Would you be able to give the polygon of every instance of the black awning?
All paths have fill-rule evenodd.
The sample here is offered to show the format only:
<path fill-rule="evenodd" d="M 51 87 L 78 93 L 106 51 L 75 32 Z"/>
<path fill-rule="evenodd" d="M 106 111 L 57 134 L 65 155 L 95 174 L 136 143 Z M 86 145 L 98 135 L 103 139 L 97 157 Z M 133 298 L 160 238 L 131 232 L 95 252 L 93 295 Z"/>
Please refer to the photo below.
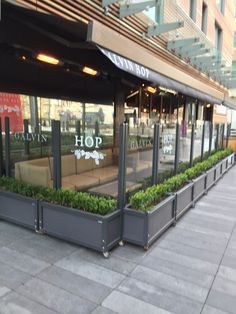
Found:
<path fill-rule="evenodd" d="M 170 78 L 152 70 L 131 60 L 124 58 L 124 57 L 113 52 L 98 46 L 99 50 L 115 65 L 120 69 L 133 75 L 140 78 L 140 79 L 148 81 L 156 85 L 160 85 L 166 88 L 174 90 L 181 93 L 206 102 L 213 104 L 221 104 L 222 100 L 218 99 L 191 87 L 184 84 L 178 82 Z"/>

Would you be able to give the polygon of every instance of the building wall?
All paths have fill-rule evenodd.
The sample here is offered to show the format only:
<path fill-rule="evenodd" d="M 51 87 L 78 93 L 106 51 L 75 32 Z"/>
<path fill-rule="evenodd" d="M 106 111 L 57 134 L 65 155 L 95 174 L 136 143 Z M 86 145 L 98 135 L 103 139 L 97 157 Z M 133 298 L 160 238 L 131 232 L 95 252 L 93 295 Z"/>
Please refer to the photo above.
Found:
<path fill-rule="evenodd" d="M 224 14 L 221 13 L 216 5 L 216 1 L 212 0 L 196 0 L 196 22 L 197 26 L 201 29 L 202 17 L 202 9 L 203 1 L 207 5 L 208 9 L 207 30 L 206 34 L 208 39 L 214 44 L 215 32 L 215 21 L 220 26 L 223 32 L 222 53 L 227 60 L 232 61 L 233 49 L 233 36 L 234 24 L 235 6 L 233 0 L 225 0 Z M 189 16 L 190 10 L 190 0 L 178 0 L 178 3 Z"/>

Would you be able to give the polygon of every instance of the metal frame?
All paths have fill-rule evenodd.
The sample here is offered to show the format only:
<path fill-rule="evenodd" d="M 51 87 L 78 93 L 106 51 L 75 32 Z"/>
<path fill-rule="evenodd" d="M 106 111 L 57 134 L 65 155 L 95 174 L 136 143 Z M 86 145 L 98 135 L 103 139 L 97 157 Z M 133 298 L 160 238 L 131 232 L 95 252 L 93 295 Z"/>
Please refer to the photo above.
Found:
<path fill-rule="evenodd" d="M 126 162 L 127 158 L 126 157 L 127 153 L 128 133 L 128 124 L 126 123 L 122 123 L 119 130 L 120 134 L 119 141 L 119 164 L 118 185 L 118 209 L 124 210 L 126 199 Z"/>
<path fill-rule="evenodd" d="M 153 151 L 152 169 L 152 185 L 153 185 L 157 184 L 158 174 L 159 156 L 160 141 L 159 136 L 160 125 L 157 123 L 155 123 L 154 128 L 154 134 Z"/>
<path fill-rule="evenodd" d="M 3 147 L 2 132 L 2 120 L 0 116 L 0 176 L 4 175 L 3 174 L 4 165 L 3 156 Z"/>
<path fill-rule="evenodd" d="M 161 24 L 150 26 L 148 28 L 147 36 L 151 37 L 152 36 L 157 36 L 163 33 L 164 33 L 175 30 L 175 29 L 180 28 L 184 26 L 184 22 L 182 21 L 178 22 L 176 22 Z"/>
<path fill-rule="evenodd" d="M 11 173 L 10 168 L 10 121 L 9 117 L 5 117 L 5 166 L 6 176 L 10 177 Z"/>
<path fill-rule="evenodd" d="M 120 6 L 120 12 L 119 16 L 121 19 L 128 16 L 138 13 L 145 10 L 145 9 L 153 7 L 157 5 L 158 5 L 158 0 L 149 0 L 151 1 L 146 1 L 138 3 L 134 3 L 126 4 Z"/>
<path fill-rule="evenodd" d="M 193 165 L 194 148 L 195 132 L 195 125 L 193 122 L 192 126 L 191 135 L 191 140 L 190 155 L 190 167 L 194 166 Z"/>
<path fill-rule="evenodd" d="M 176 136 L 175 151 L 175 157 L 174 170 L 174 174 L 177 174 L 177 172 L 179 161 L 179 136 L 180 132 L 179 129 L 179 125 L 177 121 L 176 126 Z"/>
<path fill-rule="evenodd" d="M 24 144 L 25 154 L 28 155 L 30 154 L 30 150 L 29 141 L 27 139 L 27 134 L 29 131 L 29 124 L 27 119 L 24 119 L 23 123 L 24 125 L 24 131 L 25 139 Z"/>
<path fill-rule="evenodd" d="M 191 46 L 192 44 L 197 43 L 201 40 L 199 39 L 201 38 L 195 37 L 191 38 L 181 39 L 176 40 L 168 41 L 167 48 L 170 50 L 174 50 L 178 48 L 182 48 L 187 46 Z"/>
<path fill-rule="evenodd" d="M 204 120 L 203 125 L 202 137 L 201 150 L 201 162 L 203 159 L 204 151 L 205 137 L 205 122 Z"/>
<path fill-rule="evenodd" d="M 211 153 L 212 145 L 213 131 L 213 124 L 214 123 L 210 122 L 209 137 L 209 148 L 208 152 L 209 156 Z"/>
<path fill-rule="evenodd" d="M 61 187 L 61 138 L 60 125 L 60 121 L 52 120 L 52 144 L 53 164 L 53 185 L 54 189 L 60 189 Z"/>
<path fill-rule="evenodd" d="M 106 7 L 112 4 L 119 2 L 121 0 L 102 0 L 102 6 L 105 7 Z"/>

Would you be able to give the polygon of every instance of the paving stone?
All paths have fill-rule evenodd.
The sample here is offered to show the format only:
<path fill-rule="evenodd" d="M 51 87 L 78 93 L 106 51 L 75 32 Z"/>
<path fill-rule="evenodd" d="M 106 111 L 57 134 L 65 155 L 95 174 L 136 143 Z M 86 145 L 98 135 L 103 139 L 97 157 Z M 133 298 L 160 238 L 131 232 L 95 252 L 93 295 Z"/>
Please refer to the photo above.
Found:
<path fill-rule="evenodd" d="M 115 314 L 117 313 L 107 308 L 100 306 L 99 306 L 90 314 Z"/>
<path fill-rule="evenodd" d="M 2 246 L 6 246 L 15 241 L 21 238 L 23 238 L 31 236 L 33 233 L 33 231 L 16 226 L 17 225 L 10 224 L 4 221 L 0 221 L 0 247 Z"/>
<path fill-rule="evenodd" d="M 200 313 L 203 314 L 228 314 L 229 312 L 222 311 L 220 310 L 207 305 L 205 305 L 202 312 Z"/>
<path fill-rule="evenodd" d="M 137 263 L 141 261 L 147 254 L 147 252 L 145 252 L 143 248 L 130 245 L 128 244 L 124 244 L 126 245 L 122 247 L 118 247 L 111 253 L 115 256 Z"/>
<path fill-rule="evenodd" d="M 211 290 L 207 299 L 206 304 L 216 308 L 220 310 L 228 312 L 232 314 L 235 314 L 236 304 L 236 298 L 234 297 L 218 291 L 212 290 Z"/>
<path fill-rule="evenodd" d="M 194 314 L 199 314 L 202 307 L 202 303 L 195 301 L 172 292 L 162 288 L 148 284 L 138 280 L 132 278 L 128 278 L 122 282 L 118 289 L 125 294 L 127 294 L 137 298 L 138 299 L 148 303 L 164 309 L 177 314 L 189 313 Z"/>
<path fill-rule="evenodd" d="M 226 279 L 219 276 L 217 276 L 214 281 L 212 288 L 212 289 L 223 293 L 229 295 L 236 297 L 236 282 L 229 280 Z"/>
<path fill-rule="evenodd" d="M 1 282 L 0 289 L 0 299 L 2 297 L 6 294 L 10 292 L 11 290 L 6 287 L 2 285 L 2 284 Z"/>
<path fill-rule="evenodd" d="M 169 233 L 163 240 L 173 241 L 173 243 L 178 243 L 191 246 L 191 247 L 200 249 L 204 248 L 206 250 L 210 252 L 223 253 L 225 249 L 225 245 L 213 242 L 209 238 L 205 239 L 199 238 L 197 233 L 191 234 L 193 233 L 186 235 L 186 233 L 178 233 L 180 234 Z"/>
<path fill-rule="evenodd" d="M 117 291 L 113 291 L 103 302 L 102 305 L 120 314 L 168 314 L 172 313 L 163 309 L 159 308 L 135 298 L 122 293 Z"/>
<path fill-rule="evenodd" d="M 226 215 L 221 212 L 218 211 L 218 213 L 214 211 L 214 208 L 211 208 L 211 210 L 207 210 L 206 212 L 205 208 L 199 206 L 194 209 L 194 212 L 200 215 L 208 217 L 218 219 L 216 220 L 221 219 L 222 221 L 226 221 L 230 222 L 235 220 L 235 217 L 229 216 L 231 215 Z"/>
<path fill-rule="evenodd" d="M 223 277 L 223 278 L 234 281 L 236 282 L 236 269 L 235 269 L 221 265 L 218 272 L 217 276 Z"/>
<path fill-rule="evenodd" d="M 60 267 L 66 270 L 95 281 L 111 288 L 115 288 L 125 277 L 124 275 L 89 262 L 85 262 L 85 261 L 77 257 L 77 256 L 73 254 L 56 263 L 56 266 Z"/>
<path fill-rule="evenodd" d="M 144 266 L 175 277 L 191 282 L 203 287 L 208 288 L 210 287 L 213 281 L 214 277 L 213 275 L 209 275 L 205 273 L 191 269 L 185 266 L 179 265 L 175 263 L 159 258 L 154 258 L 150 255 L 143 260 L 142 265 L 145 265 Z"/>
<path fill-rule="evenodd" d="M 132 272 L 131 277 L 152 285 L 166 289 L 170 291 L 175 292 L 181 295 L 203 303 L 207 296 L 208 291 L 207 289 L 186 281 L 163 273 L 158 272 L 142 266 L 137 266 L 137 268 Z"/>
<path fill-rule="evenodd" d="M 201 260 L 207 261 L 211 263 L 219 263 L 222 258 L 223 253 L 210 252 L 204 249 L 202 249 L 194 248 L 188 245 L 179 243 L 173 243 L 172 241 L 164 240 L 160 242 L 158 247 L 160 247 L 175 253 L 184 255 L 200 259 Z"/>
<path fill-rule="evenodd" d="M 25 254 L 17 252 L 17 251 L 9 249 L 10 248 L 2 247 L 4 248 L 0 248 L 0 262 L 6 263 L 7 264 L 17 269 L 32 275 L 34 275 L 38 273 L 44 269 L 49 266 L 49 264 L 45 262 L 35 258 L 33 258 Z"/>
<path fill-rule="evenodd" d="M 234 257 L 229 256 L 225 255 L 223 258 L 222 262 L 221 263 L 222 265 L 228 267 L 236 269 L 236 261 Z"/>
<path fill-rule="evenodd" d="M 234 221 L 236 217 L 236 214 L 234 210 L 232 209 L 224 209 L 224 207 L 220 205 L 218 206 L 215 204 L 203 202 L 201 203 L 199 202 L 196 207 L 198 210 L 202 210 L 202 209 L 206 212 L 210 213 L 217 214 L 227 217 L 232 221 L 232 220 Z"/>
<path fill-rule="evenodd" d="M 21 239 L 13 243 L 8 247 L 14 250 L 21 252 L 49 263 L 54 263 L 64 257 L 70 254 L 76 250 L 75 246 L 65 242 L 52 238 L 46 237 L 48 236 L 40 235 L 36 234 L 34 237 Z"/>
<path fill-rule="evenodd" d="M 85 314 L 91 313 L 92 310 L 96 308 L 95 304 L 89 301 L 83 299 L 62 289 L 36 278 L 34 278 L 26 283 L 25 285 L 18 288 L 17 292 L 41 304 L 53 310 L 63 314 L 78 314 L 78 313 L 82 314 L 87 313 Z"/>
<path fill-rule="evenodd" d="M 181 223 L 177 224 L 176 228 L 179 228 L 187 230 L 194 231 L 204 234 L 208 235 L 210 237 L 215 237 L 221 239 L 226 239 L 228 240 L 230 236 L 230 233 L 222 232 L 213 231 L 213 230 L 202 227 L 200 227 L 195 225 L 187 224 L 189 223 L 179 222 Z"/>
<path fill-rule="evenodd" d="M 228 256 L 235 259 L 236 262 L 236 250 L 230 247 L 227 247 L 226 251 L 225 252 L 225 256 Z"/>
<path fill-rule="evenodd" d="M 49 309 L 44 306 L 25 297 L 15 292 L 12 292 L 0 300 L 0 313 L 3 314 L 54 314 L 59 313 Z"/>
<path fill-rule="evenodd" d="M 104 298 L 111 292 L 111 289 L 101 284 L 96 283 L 96 282 L 62 269 L 54 266 L 52 266 L 39 274 L 38 277 L 43 280 L 56 286 L 62 288 L 71 293 L 91 301 L 95 303 L 101 303 Z"/>
<path fill-rule="evenodd" d="M 150 256 L 152 256 L 155 258 L 160 258 L 166 260 L 175 264 L 181 265 L 189 268 L 195 270 L 212 275 L 213 275 L 217 272 L 218 266 L 217 264 L 210 263 L 206 261 L 203 261 L 199 259 L 182 255 L 157 247 L 151 252 L 150 251 Z"/>
<path fill-rule="evenodd" d="M 31 277 L 30 275 L 26 273 L 16 269 L 4 263 L 0 262 L 0 283 L 11 289 L 15 289 L 16 288 L 28 280 L 32 278 Z"/>
<path fill-rule="evenodd" d="M 73 254 L 73 255 L 81 259 L 81 258 L 86 261 L 93 263 L 115 271 L 124 274 L 128 274 L 135 268 L 137 264 L 128 260 L 124 260 L 123 258 L 120 258 L 112 252 L 109 258 L 105 259 L 101 253 L 92 251 L 92 250 L 83 249 Z M 115 249 L 114 253 L 117 250 Z"/>

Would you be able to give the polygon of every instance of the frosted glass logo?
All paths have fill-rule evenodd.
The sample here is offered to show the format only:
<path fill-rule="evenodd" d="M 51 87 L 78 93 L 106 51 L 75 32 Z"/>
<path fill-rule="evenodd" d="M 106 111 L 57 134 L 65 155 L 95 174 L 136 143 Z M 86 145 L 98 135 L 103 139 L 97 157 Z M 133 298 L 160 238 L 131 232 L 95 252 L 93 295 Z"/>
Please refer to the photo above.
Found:
<path fill-rule="evenodd" d="M 75 139 L 75 147 L 80 147 L 72 151 L 78 160 L 82 158 L 82 157 L 86 159 L 94 159 L 96 165 L 98 165 L 100 164 L 100 160 L 104 160 L 104 157 L 107 155 L 102 153 L 101 153 L 96 150 L 91 151 L 87 151 L 84 149 L 93 147 L 97 149 L 98 149 L 102 143 L 102 139 L 101 137 L 97 137 L 87 136 L 86 137 L 82 136 L 77 136 L 76 134 Z"/>

